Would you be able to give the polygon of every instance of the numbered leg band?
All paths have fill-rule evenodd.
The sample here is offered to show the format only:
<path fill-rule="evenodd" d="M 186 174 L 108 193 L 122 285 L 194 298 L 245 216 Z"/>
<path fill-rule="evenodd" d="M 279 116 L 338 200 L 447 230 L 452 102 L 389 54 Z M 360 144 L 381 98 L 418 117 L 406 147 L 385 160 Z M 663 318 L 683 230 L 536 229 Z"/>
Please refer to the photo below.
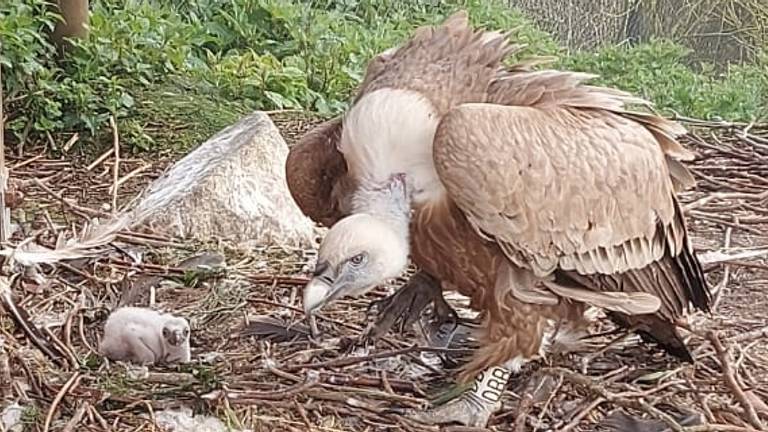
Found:
<path fill-rule="evenodd" d="M 476 396 L 483 401 L 491 404 L 495 404 L 500 400 L 511 375 L 510 371 L 502 367 L 493 367 L 487 369 L 479 374 L 474 381 L 471 391 Z"/>

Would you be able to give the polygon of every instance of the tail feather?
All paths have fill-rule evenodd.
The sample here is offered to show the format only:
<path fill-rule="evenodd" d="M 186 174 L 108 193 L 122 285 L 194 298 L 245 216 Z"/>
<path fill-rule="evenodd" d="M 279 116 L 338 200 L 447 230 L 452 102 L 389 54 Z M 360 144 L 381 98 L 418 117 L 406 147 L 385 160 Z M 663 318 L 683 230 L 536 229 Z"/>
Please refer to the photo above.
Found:
<path fill-rule="evenodd" d="M 635 331 L 645 343 L 655 343 L 667 353 L 685 362 L 694 363 L 693 357 L 674 324 L 656 315 L 647 314 L 631 316 L 614 312 L 608 312 L 607 316 L 618 325 L 627 328 L 635 328 Z"/>

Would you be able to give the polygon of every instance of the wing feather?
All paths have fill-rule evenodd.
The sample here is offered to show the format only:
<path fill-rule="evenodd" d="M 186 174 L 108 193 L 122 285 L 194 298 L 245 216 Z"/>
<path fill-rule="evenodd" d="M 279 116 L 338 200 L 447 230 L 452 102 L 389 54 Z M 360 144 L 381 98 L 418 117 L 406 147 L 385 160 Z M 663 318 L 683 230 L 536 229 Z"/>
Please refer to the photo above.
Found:
<path fill-rule="evenodd" d="M 533 271 L 541 275 L 549 274 L 557 267 L 569 269 L 574 266 L 583 273 L 619 272 L 642 267 L 661 257 L 663 239 L 657 239 L 657 224 L 667 227 L 673 223 L 675 213 L 673 188 L 664 156 L 652 135 L 639 124 L 607 111 L 578 111 L 562 108 L 545 109 L 484 104 L 465 104 L 451 111 L 440 123 L 435 140 L 434 153 L 436 169 L 448 192 L 477 228 L 528 258 Z M 552 164 L 550 160 L 569 160 L 568 164 Z M 671 248 L 675 253 L 679 242 L 673 238 Z"/>
<path fill-rule="evenodd" d="M 347 167 L 342 154 L 337 150 L 337 144 L 340 139 L 342 127 L 341 117 L 338 117 L 325 122 L 314 128 L 302 137 L 298 143 L 291 147 L 285 164 L 286 178 L 290 193 L 302 212 L 315 222 L 329 227 L 345 215 L 349 214 L 351 193 L 354 186 L 352 179 L 347 175 Z"/>
<path fill-rule="evenodd" d="M 668 155 L 655 134 L 633 117 L 624 117 L 614 111 L 553 106 L 527 107 L 487 104 L 464 104 L 451 111 L 441 122 L 435 135 L 434 154 L 436 170 L 450 197 L 465 214 L 476 231 L 496 242 L 510 261 L 545 279 L 553 273 L 567 275 L 583 289 L 606 292 L 603 298 L 562 288 L 559 293 L 573 298 L 592 299 L 594 304 L 619 305 L 619 300 L 632 297 L 616 297 L 616 291 L 651 293 L 661 300 L 660 315 L 671 320 L 690 303 L 706 310 L 708 299 L 700 267 L 689 249 L 682 215 L 675 196 L 675 183 L 668 164 Z M 647 310 L 652 305 L 639 295 L 634 310 Z"/>

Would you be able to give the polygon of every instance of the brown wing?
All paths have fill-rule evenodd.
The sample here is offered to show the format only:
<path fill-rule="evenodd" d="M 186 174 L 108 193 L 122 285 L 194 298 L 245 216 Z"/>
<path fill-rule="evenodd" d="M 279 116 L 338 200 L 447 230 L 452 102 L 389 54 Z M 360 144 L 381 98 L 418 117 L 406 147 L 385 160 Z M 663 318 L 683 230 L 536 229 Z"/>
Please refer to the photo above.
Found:
<path fill-rule="evenodd" d="M 596 109 L 618 113 L 623 117 L 640 123 L 654 136 L 664 154 L 673 183 L 678 191 L 690 188 L 695 184 L 694 178 L 680 161 L 692 160 L 694 155 L 680 144 L 675 137 L 687 132 L 681 125 L 651 114 L 624 111 L 625 103 L 636 102 L 646 104 L 644 100 L 636 98 L 625 92 L 614 89 L 585 85 L 581 82 L 597 76 L 591 74 L 552 70 L 531 71 L 534 65 L 548 62 L 548 59 L 533 59 L 498 72 L 488 89 L 488 102 L 503 105 L 536 107 L 545 109 L 555 107 L 568 107 L 582 109 Z"/>
<path fill-rule="evenodd" d="M 486 98 L 488 86 L 499 70 L 501 60 L 514 49 L 500 34 L 471 29 L 466 12 L 462 11 L 454 14 L 437 27 L 425 26 L 417 29 L 411 38 L 402 45 L 380 53 L 369 62 L 355 102 L 365 94 L 385 87 L 402 88 L 418 91 L 425 95 L 442 113 L 462 102 L 482 101 Z M 337 149 L 337 143 L 341 135 L 342 118 L 336 118 L 310 131 L 290 151 L 286 165 L 287 180 L 292 196 L 302 211 L 316 222 L 329 226 L 348 212 L 348 198 L 353 189 L 352 180 L 346 176 L 347 168 L 342 155 Z"/>
<path fill-rule="evenodd" d="M 675 196 L 663 146 L 651 129 L 631 118 L 597 107 L 608 104 L 575 93 L 572 100 L 582 98 L 578 105 L 596 104 L 586 108 L 577 108 L 565 103 L 549 103 L 531 107 L 519 107 L 484 104 L 467 104 L 452 110 L 441 122 L 435 138 L 434 154 L 437 171 L 449 195 L 464 212 L 479 234 L 495 241 L 513 263 L 543 277 L 553 275 L 575 275 L 569 281 L 561 277 L 550 289 L 590 290 L 595 300 L 599 300 L 599 291 L 647 292 L 661 300 L 660 316 L 671 319 L 680 315 L 691 300 L 697 307 L 707 309 L 708 297 L 700 269 L 687 244 L 685 228 Z M 619 110 L 620 103 L 610 107 Z"/>
<path fill-rule="evenodd" d="M 348 203 L 353 190 L 352 180 L 347 177 L 347 167 L 342 155 L 336 148 L 336 144 L 341 137 L 342 119 L 337 117 L 314 128 L 301 138 L 299 142 L 290 149 L 286 162 L 286 179 L 292 197 L 304 214 L 317 223 L 329 227 L 349 212 Z"/>
<path fill-rule="evenodd" d="M 459 11 L 437 26 L 426 26 L 418 28 L 411 37 L 401 46 L 384 53 L 370 63 L 355 102 L 366 94 L 382 88 L 394 88 L 414 90 L 424 95 L 435 107 L 440 114 L 444 113 L 458 104 L 466 102 L 483 102 L 487 96 L 488 86 L 499 70 L 503 59 L 519 47 L 508 44 L 506 35 L 470 28 L 466 11 Z"/>

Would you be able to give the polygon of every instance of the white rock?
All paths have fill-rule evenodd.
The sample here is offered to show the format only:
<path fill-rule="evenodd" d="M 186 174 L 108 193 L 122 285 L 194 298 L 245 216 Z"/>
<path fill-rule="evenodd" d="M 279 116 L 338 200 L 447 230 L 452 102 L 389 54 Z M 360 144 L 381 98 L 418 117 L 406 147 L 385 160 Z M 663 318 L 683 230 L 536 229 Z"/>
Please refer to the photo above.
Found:
<path fill-rule="evenodd" d="M 187 238 L 207 240 L 214 238 L 225 238 L 246 247 L 270 244 L 299 247 L 314 245 L 314 223 L 302 213 L 290 195 L 285 177 L 285 163 L 288 152 L 288 146 L 267 114 L 255 112 L 215 135 L 176 163 L 160 178 L 153 183 L 135 209 L 136 220 L 142 220 L 153 229 Z"/>

